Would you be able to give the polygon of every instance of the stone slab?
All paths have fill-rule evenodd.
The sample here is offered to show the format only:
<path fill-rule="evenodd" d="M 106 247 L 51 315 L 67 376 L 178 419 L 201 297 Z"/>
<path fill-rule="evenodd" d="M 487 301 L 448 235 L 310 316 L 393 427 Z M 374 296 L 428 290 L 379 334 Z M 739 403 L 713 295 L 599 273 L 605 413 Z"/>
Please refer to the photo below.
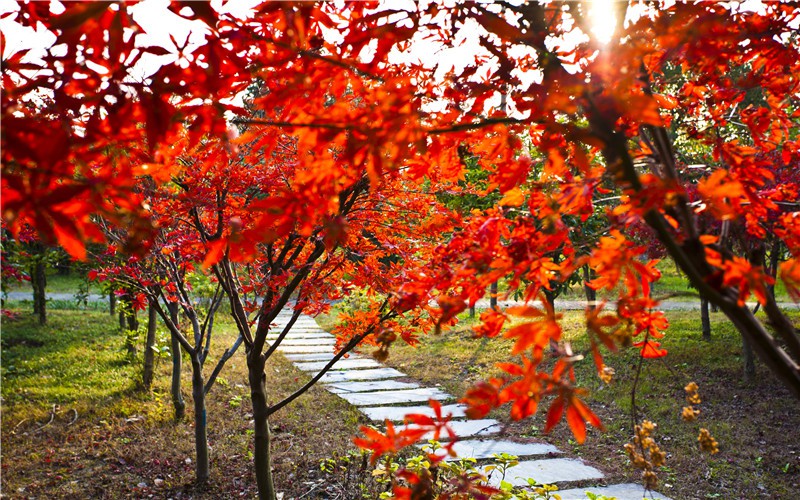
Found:
<path fill-rule="evenodd" d="M 381 406 L 377 407 L 362 407 L 358 409 L 367 416 L 370 420 L 382 422 L 387 419 L 394 421 L 402 421 L 407 414 L 421 414 L 434 417 L 434 410 L 429 406 Z M 443 405 L 441 408 L 443 415 L 452 414 L 453 418 L 465 417 L 465 411 L 467 406 L 458 404 L 456 405 Z"/>
<path fill-rule="evenodd" d="M 315 321 L 307 322 L 297 321 L 292 325 L 292 329 L 305 329 L 322 330 Z M 272 328 L 279 329 L 277 328 L 283 329 L 288 323 L 284 321 L 280 322 L 273 322 L 272 325 L 276 325 Z"/>
<path fill-rule="evenodd" d="M 419 402 L 426 402 L 431 399 L 440 400 L 452 399 L 454 397 L 436 388 L 417 388 L 413 389 L 375 392 L 349 393 L 338 394 L 339 396 L 346 400 L 351 404 L 358 406 L 365 406 L 386 405 Z"/>
<path fill-rule="evenodd" d="M 335 343 L 335 339 L 332 337 L 325 339 L 312 338 L 310 339 L 305 338 L 285 339 L 281 342 L 281 345 L 291 346 L 304 345 L 326 345 L 333 346 Z"/>
<path fill-rule="evenodd" d="M 300 332 L 325 332 L 325 330 L 318 326 L 314 325 L 302 325 L 294 324 L 290 330 L 290 331 L 295 332 L 295 331 Z M 285 325 L 279 325 L 270 329 L 273 332 L 280 330 L 282 331 L 285 327 Z"/>
<path fill-rule="evenodd" d="M 451 421 L 448 425 L 458 438 L 463 438 L 477 436 L 484 436 L 496 434 L 501 431 L 501 425 L 497 420 L 491 419 L 480 419 L 478 420 L 456 421 Z M 433 438 L 435 433 L 433 431 L 420 438 L 423 442 Z M 439 441 L 449 441 L 449 435 L 446 434 L 439 437 Z"/>
<path fill-rule="evenodd" d="M 295 340 L 312 340 L 321 341 L 316 343 L 327 344 L 329 340 L 335 340 L 335 338 L 329 335 L 310 334 L 310 335 L 303 334 L 299 335 L 291 334 L 291 333 L 286 336 L 282 342 L 291 342 Z M 277 335 L 273 336 L 268 336 L 267 341 L 271 343 L 278 339 Z"/>
<path fill-rule="evenodd" d="M 369 368 L 378 368 L 383 366 L 376 361 L 370 358 L 357 358 L 355 359 L 341 359 L 334 364 L 331 368 L 333 370 L 345 370 Z M 305 371 L 318 371 L 324 368 L 329 363 L 325 361 L 316 361 L 314 362 L 298 362 L 294 365 L 299 369 Z"/>
<path fill-rule="evenodd" d="M 321 377 L 320 382 L 325 383 L 336 383 L 349 381 L 366 380 L 376 380 L 403 377 L 407 375 L 392 368 L 377 368 L 375 369 L 354 370 L 346 371 L 330 371 L 326 373 Z"/>
<path fill-rule="evenodd" d="M 641 484 L 629 483 L 599 487 L 578 488 L 566 490 L 561 490 L 556 492 L 561 496 L 562 500 L 587 500 L 586 491 L 590 492 L 619 500 L 642 500 L 643 498 L 659 500 L 670 500 L 669 498 L 653 491 L 646 491 Z"/>
<path fill-rule="evenodd" d="M 335 338 L 334 336 L 328 333 L 323 331 L 315 332 L 299 332 L 292 330 L 286 335 L 286 338 Z M 280 332 L 277 332 L 268 334 L 267 338 L 271 340 L 276 338 L 280 336 Z"/>
<path fill-rule="evenodd" d="M 462 440 L 455 443 L 452 449 L 457 453 L 457 457 L 446 457 L 445 460 L 452 461 L 470 457 L 477 459 L 481 459 L 492 458 L 493 454 L 498 454 L 505 453 L 519 457 L 523 457 L 540 455 L 557 454 L 561 453 L 555 446 L 544 443 L 521 443 L 505 440 Z"/>
<path fill-rule="evenodd" d="M 334 349 L 333 350 L 334 345 L 286 345 L 282 343 L 278 348 L 279 351 L 286 353 L 332 353 Z"/>
<path fill-rule="evenodd" d="M 353 393 L 377 391 L 398 390 L 418 388 L 419 386 L 414 383 L 403 382 L 389 379 L 385 380 L 361 382 L 346 382 L 334 384 L 330 384 L 325 387 L 328 391 L 336 394 Z"/>
<path fill-rule="evenodd" d="M 515 486 L 527 486 L 530 477 L 540 484 L 549 484 L 578 481 L 592 479 L 600 479 L 604 477 L 603 473 L 579 460 L 566 458 L 549 459 L 522 461 L 517 465 L 506 470 L 505 481 Z M 489 484 L 495 486 L 500 484 L 501 478 L 497 473 L 489 477 Z"/>
<path fill-rule="evenodd" d="M 283 354 L 286 358 L 292 361 L 297 361 L 301 362 L 306 361 L 324 361 L 332 359 L 334 357 L 334 353 L 331 351 L 323 353 L 292 354 Z"/>

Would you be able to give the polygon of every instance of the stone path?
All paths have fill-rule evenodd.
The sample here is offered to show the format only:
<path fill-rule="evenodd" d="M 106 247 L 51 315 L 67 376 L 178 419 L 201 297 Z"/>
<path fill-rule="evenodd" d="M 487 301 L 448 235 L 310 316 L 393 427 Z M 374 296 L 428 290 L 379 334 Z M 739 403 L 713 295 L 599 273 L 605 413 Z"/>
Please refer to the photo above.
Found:
<path fill-rule="evenodd" d="M 501 430 L 501 424 L 494 419 L 464 420 L 465 405 L 455 403 L 456 398 L 438 388 L 427 388 L 408 381 L 408 377 L 400 371 L 383 366 L 371 358 L 352 354 L 347 358 L 342 358 L 320 380 L 324 388 L 353 404 L 375 424 L 380 425 L 387 419 L 400 422 L 407 413 L 433 414 L 431 408 L 425 404 L 430 398 L 444 402 L 442 408 L 445 413 L 452 413 L 454 417 L 451 427 L 461 439 L 453 446 L 460 457 L 491 458 L 494 453 L 506 453 L 519 456 L 519 464 L 508 469 L 504 480 L 516 486 L 527 486 L 530 477 L 542 484 L 558 484 L 562 500 L 585 500 L 587 491 L 623 500 L 641 500 L 645 492 L 640 484 L 620 484 L 605 486 L 571 487 L 574 483 L 595 484 L 605 476 L 601 471 L 579 459 L 560 457 L 561 451 L 547 443 L 519 443 L 500 438 L 491 438 Z M 301 315 L 278 349 L 301 370 L 316 373 L 333 357 L 334 337 L 317 326 L 315 319 Z M 285 311 L 275 321 L 282 328 L 290 318 L 290 311 Z M 647 498 L 670 500 L 665 496 L 648 491 Z M 495 475 L 489 478 L 493 484 L 498 485 L 501 479 Z M 277 327 L 268 340 L 274 339 L 280 331 Z"/>

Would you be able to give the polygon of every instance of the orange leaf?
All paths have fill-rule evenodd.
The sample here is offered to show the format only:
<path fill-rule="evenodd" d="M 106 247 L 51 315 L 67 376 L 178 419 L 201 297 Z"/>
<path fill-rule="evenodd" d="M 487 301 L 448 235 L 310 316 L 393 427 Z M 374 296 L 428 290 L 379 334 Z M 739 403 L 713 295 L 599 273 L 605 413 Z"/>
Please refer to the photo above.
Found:
<path fill-rule="evenodd" d="M 647 342 L 639 342 L 634 344 L 635 347 L 641 347 L 641 357 L 648 359 L 653 359 L 662 357 L 666 356 L 668 351 L 665 349 L 660 349 L 660 343 L 648 340 Z"/>
<path fill-rule="evenodd" d="M 524 196 L 522 192 L 519 188 L 520 187 L 516 187 L 506 192 L 502 199 L 499 202 L 500 205 L 511 206 L 521 206 L 524 202 Z"/>
<path fill-rule="evenodd" d="M 563 397 L 558 397 L 553 401 L 548 410 L 546 418 L 546 422 L 544 432 L 547 433 L 560 421 L 563 415 L 564 409 L 564 401 Z"/>
<path fill-rule="evenodd" d="M 567 407 L 566 416 L 567 422 L 576 440 L 579 444 L 583 444 L 586 437 L 586 427 L 585 422 L 579 411 L 575 406 L 571 404 Z"/>
<path fill-rule="evenodd" d="M 86 249 L 80 238 L 78 238 L 76 234 L 77 230 L 73 223 L 71 228 L 66 228 L 56 222 L 53 226 L 54 233 L 60 245 L 73 257 L 80 260 L 85 260 L 86 256 Z"/>
<path fill-rule="evenodd" d="M 227 241 L 220 239 L 212 242 L 209 246 L 209 250 L 202 264 L 203 269 L 207 269 L 212 266 L 218 263 L 222 258 L 227 247 Z"/>

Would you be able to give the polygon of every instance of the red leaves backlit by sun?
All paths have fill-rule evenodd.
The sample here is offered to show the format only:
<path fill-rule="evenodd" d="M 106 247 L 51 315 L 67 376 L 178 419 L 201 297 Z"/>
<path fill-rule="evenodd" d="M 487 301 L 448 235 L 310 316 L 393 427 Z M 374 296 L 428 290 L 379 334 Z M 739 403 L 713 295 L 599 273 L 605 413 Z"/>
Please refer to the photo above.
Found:
<path fill-rule="evenodd" d="M 360 342 L 376 345 L 382 357 L 397 338 L 413 344 L 421 333 L 446 330 L 498 280 L 504 283 L 499 299 L 520 299 L 522 306 L 482 313 L 476 336 L 511 338 L 513 361 L 500 365 L 503 376 L 477 385 L 464 397 L 475 417 L 508 403 L 513 418 L 527 418 L 549 397 L 548 428 L 565 417 L 578 441 L 599 421 L 580 400 L 571 367 L 582 358 L 562 337 L 563 323 L 551 304 L 563 290 L 583 280 L 612 299 L 585 310 L 589 349 L 599 374 L 605 369 L 603 351 L 634 344 L 646 359 L 665 355 L 660 343 L 668 324 L 652 286 L 660 276 L 653 253 L 670 254 L 700 292 L 733 318 L 747 339 L 764 348 L 769 367 L 800 395 L 799 349 L 791 326 L 769 291 L 779 277 L 796 300 L 800 295 L 799 129 L 800 61 L 794 27 L 800 11 L 792 2 L 767 3 L 757 12 L 718 2 L 676 3 L 627 21 L 603 49 L 588 35 L 566 49 L 550 41 L 574 38 L 579 3 L 419 4 L 380 10 L 368 2 L 262 3 L 244 20 L 205 4 L 172 3 L 164 18 L 204 25 L 196 43 L 176 38 L 154 47 L 127 3 L 65 3 L 63 12 L 32 1 L 6 16 L 25 27 L 49 30 L 56 41 L 40 57 L 27 50 L 3 55 L 2 208 L 4 227 L 20 239 L 32 227 L 45 243 L 59 243 L 75 258 L 86 258 L 86 243 L 109 238 L 120 251 L 98 266 L 97 279 L 124 280 L 171 303 L 187 303 L 181 280 L 192 271 L 204 273 L 229 296 L 247 346 L 264 347 L 250 334 L 267 332 L 271 317 L 292 298 L 295 309 L 319 314 L 356 290 L 365 290 L 361 309 L 345 315 L 336 331 L 338 349 Z M 386 434 L 369 431 L 363 442 L 377 453 L 393 452 L 415 435 L 389 427 Z M 784 343 L 777 342 L 744 302 L 753 293 Z M 447 53 L 474 47 L 462 68 L 447 57 L 428 60 L 422 52 Z M 164 62 L 142 79 L 134 70 L 147 58 Z"/>
<path fill-rule="evenodd" d="M 451 414 L 443 415 L 441 404 L 435 400 L 430 400 L 429 404 L 433 410 L 433 416 L 421 414 L 408 414 L 405 418 L 405 425 L 398 431 L 390 420 L 385 421 L 386 431 L 383 433 L 371 427 L 361 426 L 360 430 L 363 436 L 354 439 L 355 445 L 372 451 L 371 463 L 375 464 L 380 457 L 387 454 L 394 454 L 406 447 L 417 443 L 429 434 L 433 440 L 448 439 L 442 449 L 444 453 L 431 454 L 429 458 L 435 462 L 440 461 L 449 455 L 453 455 L 452 447 L 458 437 L 448 425 L 451 419 Z"/>
<path fill-rule="evenodd" d="M 364 437 L 359 437 L 354 439 L 354 443 L 361 448 L 372 451 L 371 462 L 374 465 L 380 457 L 385 454 L 393 454 L 406 447 L 418 442 L 428 431 L 423 428 L 411 428 L 407 426 L 398 432 L 394 425 L 390 420 L 385 420 L 386 429 L 385 434 L 371 427 L 365 426 L 360 426 L 360 431 Z"/>

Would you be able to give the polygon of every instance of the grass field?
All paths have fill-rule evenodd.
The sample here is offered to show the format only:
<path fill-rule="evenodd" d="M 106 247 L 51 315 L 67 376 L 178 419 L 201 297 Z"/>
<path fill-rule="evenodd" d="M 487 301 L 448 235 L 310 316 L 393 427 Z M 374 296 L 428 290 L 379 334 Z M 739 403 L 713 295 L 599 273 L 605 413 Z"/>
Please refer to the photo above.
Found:
<path fill-rule="evenodd" d="M 55 272 L 51 272 L 47 274 L 47 282 L 46 291 L 50 293 L 69 293 L 71 294 L 80 289 L 81 284 L 84 282 L 84 278 L 73 273 L 69 274 L 59 274 Z M 12 281 L 7 284 L 7 291 L 32 291 L 31 285 L 29 281 L 24 281 L 18 282 Z M 90 293 L 99 293 L 99 289 L 96 283 L 89 282 L 88 284 Z"/>
<path fill-rule="evenodd" d="M 252 498 L 256 496 L 252 467 L 252 428 L 245 362 L 241 353 L 231 359 L 209 394 L 207 404 L 211 458 L 211 479 L 208 489 L 196 492 L 193 487 L 193 422 L 188 362 L 184 364 L 183 391 L 187 406 L 187 417 L 175 424 L 169 392 L 170 359 L 159 359 L 155 384 L 150 393 L 139 388 L 141 357 L 130 360 L 124 350 L 124 336 L 117 330 L 116 319 L 97 311 L 53 311 L 46 327 L 39 327 L 26 311 L 15 320 L 3 319 L 2 352 L 2 489 L 4 498 L 209 498 Z M 353 450 L 352 439 L 362 418 L 358 412 L 340 399 L 317 387 L 271 418 L 276 483 L 291 499 L 328 485 L 319 468 L 320 460 Z M 283 397 L 306 380 L 306 376 L 278 355 L 267 366 L 271 399 Z M 206 370 L 208 374 L 219 355 L 234 339 L 232 324 L 220 320 Z M 161 335 L 161 347 L 167 343 L 166 336 Z"/>

